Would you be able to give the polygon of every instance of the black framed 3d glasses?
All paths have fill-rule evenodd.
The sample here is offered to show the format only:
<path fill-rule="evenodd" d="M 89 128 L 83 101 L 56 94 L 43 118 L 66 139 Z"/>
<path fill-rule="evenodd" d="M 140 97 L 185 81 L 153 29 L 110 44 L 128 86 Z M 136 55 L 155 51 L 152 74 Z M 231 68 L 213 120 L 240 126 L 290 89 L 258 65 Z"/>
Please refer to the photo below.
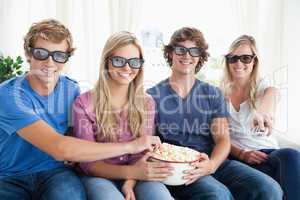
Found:
<path fill-rule="evenodd" d="M 70 54 L 70 53 L 59 51 L 52 51 L 52 52 L 46 49 L 42 48 L 35 48 L 31 47 L 30 50 L 33 56 L 36 60 L 45 60 L 49 58 L 50 55 L 54 61 L 60 63 L 66 63 L 71 55 Z"/>
<path fill-rule="evenodd" d="M 110 57 L 109 60 L 111 61 L 112 65 L 113 66 L 117 68 L 121 68 L 125 66 L 128 62 L 130 68 L 134 69 L 138 69 L 141 68 L 144 62 L 144 60 L 140 58 L 131 58 L 127 59 L 123 57 L 117 56 L 112 56 L 114 57 Z"/>
<path fill-rule="evenodd" d="M 239 55 L 241 56 L 235 55 L 227 55 L 225 56 L 227 61 L 227 62 L 232 64 L 237 62 L 239 59 L 242 63 L 247 64 L 248 64 L 252 62 L 253 58 L 257 57 L 255 56 L 257 55 Z"/>
<path fill-rule="evenodd" d="M 176 55 L 185 55 L 187 52 L 191 55 L 189 56 L 196 57 L 200 57 L 202 52 L 202 49 L 197 47 L 188 48 L 181 46 L 173 46 L 173 50 Z"/>

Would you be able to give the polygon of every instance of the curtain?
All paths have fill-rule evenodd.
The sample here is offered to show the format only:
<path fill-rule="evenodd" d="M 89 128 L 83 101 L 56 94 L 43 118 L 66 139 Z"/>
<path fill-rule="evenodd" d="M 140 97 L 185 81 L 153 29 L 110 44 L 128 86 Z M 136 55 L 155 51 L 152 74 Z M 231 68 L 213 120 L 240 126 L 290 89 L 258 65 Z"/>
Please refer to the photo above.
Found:
<path fill-rule="evenodd" d="M 142 8 L 142 1 L 140 0 L 110 0 L 109 3 L 110 22 L 111 28 L 110 26 L 111 33 L 117 32 L 120 31 L 126 31 L 135 32 L 138 26 Z"/>
<path fill-rule="evenodd" d="M 248 34 L 254 36 L 257 42 L 259 52 L 261 56 L 262 60 L 262 65 L 261 70 L 263 74 L 267 74 L 270 76 L 274 76 L 274 72 L 279 68 L 283 66 L 282 58 L 283 54 L 282 50 L 283 36 L 283 0 L 266 0 L 262 1 L 258 0 L 231 0 L 231 7 L 234 18 L 237 25 L 238 36 L 244 34 Z"/>
<path fill-rule="evenodd" d="M 68 63 L 64 71 L 65 73 L 79 81 L 83 91 L 91 89 L 98 77 L 100 59 L 102 48 L 106 40 L 111 33 L 122 30 L 126 30 L 134 32 L 138 22 L 140 12 L 140 8 L 142 4 L 140 0 L 91 0 L 87 1 L 79 0 L 25 0 L 21 1 L 17 0 L 0 0 L 0 25 L 1 29 L 0 46 L 0 52 L 5 55 L 10 55 L 14 57 L 18 55 L 22 55 L 24 60 L 23 45 L 23 39 L 29 28 L 32 23 L 48 18 L 55 18 L 64 23 L 69 28 L 72 33 L 76 50 L 73 56 Z M 28 64 L 24 63 L 26 70 L 28 69 Z"/>
<path fill-rule="evenodd" d="M 0 25 L 1 29 L 0 38 L 0 50 L 3 54 L 8 55 L 14 56 L 19 55 L 23 55 L 23 37 L 27 32 L 30 25 L 37 20 L 44 18 L 55 17 L 56 9 L 56 1 L 42 0 L 37 1 L 33 0 L 27 0 L 23 1 L 15 0 L 0 0 Z"/>

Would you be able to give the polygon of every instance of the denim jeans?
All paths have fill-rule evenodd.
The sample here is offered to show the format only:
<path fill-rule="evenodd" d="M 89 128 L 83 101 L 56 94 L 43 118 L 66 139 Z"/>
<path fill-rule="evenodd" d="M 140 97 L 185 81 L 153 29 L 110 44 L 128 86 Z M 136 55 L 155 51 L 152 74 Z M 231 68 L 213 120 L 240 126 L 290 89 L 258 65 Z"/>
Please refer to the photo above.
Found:
<path fill-rule="evenodd" d="M 97 177 L 81 176 L 81 180 L 86 190 L 86 193 L 89 200 L 125 200 L 125 199 L 121 191 L 121 188 L 124 182 L 120 180 L 114 181 L 108 179 Z M 173 199 L 165 185 L 159 182 L 145 181 L 138 181 L 134 189 L 135 196 L 137 200 L 173 200 Z"/>
<path fill-rule="evenodd" d="M 259 150 L 269 155 L 267 161 L 261 164 L 257 165 L 250 165 L 253 167 L 267 174 L 275 179 L 279 183 L 282 188 L 284 192 L 285 199 L 290 200 L 296 200 L 300 199 L 300 152 L 296 150 L 289 148 L 285 148 L 281 149 L 267 149 Z"/>
<path fill-rule="evenodd" d="M 187 200 L 230 200 L 234 199 L 241 200 L 282 200 L 282 191 L 278 183 L 273 179 L 267 175 L 244 164 L 240 162 L 232 160 L 225 160 L 224 162 L 218 169 L 214 174 L 200 178 L 196 181 L 190 185 L 186 186 L 170 186 L 168 187 L 172 194 L 177 198 Z"/>
<path fill-rule="evenodd" d="M 13 176 L 7 177 L 0 179 L 0 199 L 7 200 L 63 200 L 67 199 L 78 200 L 85 200 L 86 198 L 84 188 L 76 174 L 72 170 L 63 167 L 50 170 L 34 173 L 29 175 L 19 176 Z"/>

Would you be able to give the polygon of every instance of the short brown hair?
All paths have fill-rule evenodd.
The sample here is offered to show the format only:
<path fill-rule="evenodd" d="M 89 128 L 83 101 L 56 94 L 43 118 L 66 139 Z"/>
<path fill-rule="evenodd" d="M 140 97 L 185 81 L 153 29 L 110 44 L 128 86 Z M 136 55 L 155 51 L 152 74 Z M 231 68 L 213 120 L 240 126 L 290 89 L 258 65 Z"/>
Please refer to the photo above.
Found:
<path fill-rule="evenodd" d="M 70 32 L 63 24 L 58 21 L 54 19 L 47 19 L 36 23 L 33 23 L 28 32 L 24 38 L 24 49 L 26 54 L 30 56 L 30 47 L 34 47 L 35 44 L 38 38 L 42 38 L 42 39 L 56 43 L 59 43 L 66 39 L 68 46 L 67 52 L 71 54 L 73 53 L 75 49 L 73 46 L 73 41 L 72 36 Z"/>
<path fill-rule="evenodd" d="M 203 65 L 206 60 L 207 62 L 208 56 L 209 58 L 209 53 L 207 52 L 208 46 L 201 31 L 195 28 L 191 27 L 184 27 L 180 29 L 175 31 L 171 37 L 169 44 L 164 46 L 164 57 L 169 65 L 170 66 L 172 66 L 172 60 L 170 56 L 173 50 L 173 46 L 180 42 L 185 42 L 183 41 L 189 40 L 195 42 L 197 47 L 202 49 L 202 52 L 199 58 L 199 61 L 195 69 L 195 73 L 197 73 Z"/>

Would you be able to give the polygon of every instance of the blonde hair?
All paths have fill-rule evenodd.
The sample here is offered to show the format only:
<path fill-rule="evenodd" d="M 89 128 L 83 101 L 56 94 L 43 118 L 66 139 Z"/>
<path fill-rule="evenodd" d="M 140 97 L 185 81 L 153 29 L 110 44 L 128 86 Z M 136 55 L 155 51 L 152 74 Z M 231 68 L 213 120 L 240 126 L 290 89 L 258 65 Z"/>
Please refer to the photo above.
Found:
<path fill-rule="evenodd" d="M 32 24 L 28 32 L 24 38 L 24 49 L 26 54 L 30 56 L 30 48 L 33 47 L 38 39 L 39 38 L 56 43 L 59 43 L 66 39 L 68 46 L 67 52 L 71 54 L 73 53 L 75 49 L 73 46 L 73 41 L 72 36 L 70 32 L 63 24 L 58 21 L 54 19 L 47 19 L 41 21 L 37 23 Z"/>
<path fill-rule="evenodd" d="M 109 59 L 117 49 L 131 44 L 135 46 L 139 49 L 140 54 L 140 58 L 143 58 L 143 54 L 142 49 L 138 42 L 137 38 L 131 33 L 123 31 L 114 34 L 108 39 L 106 43 L 102 52 L 99 75 L 99 78 L 93 91 L 93 100 L 94 110 L 96 114 L 96 118 L 98 127 L 101 134 L 99 132 L 96 137 L 98 141 L 104 139 L 108 140 L 113 142 L 117 140 L 117 132 L 116 130 L 117 124 L 115 116 L 112 110 L 111 100 L 112 98 L 109 87 L 108 61 Z M 132 133 L 133 137 L 137 137 L 142 135 L 142 124 L 145 123 L 144 119 L 147 113 L 145 101 L 146 94 L 145 94 L 143 86 L 143 75 L 144 71 L 142 66 L 137 75 L 133 81 L 129 84 L 128 99 L 129 100 L 128 115 L 129 126 Z"/>
<path fill-rule="evenodd" d="M 228 55 L 232 54 L 236 49 L 242 45 L 247 45 L 251 48 L 252 53 L 257 56 L 254 59 L 254 63 L 252 72 L 250 76 L 250 83 L 249 81 L 250 86 L 249 95 L 249 99 L 250 107 L 254 109 L 256 108 L 255 104 L 256 96 L 256 91 L 259 78 L 259 57 L 256 45 L 256 41 L 255 40 L 252 36 L 247 35 L 243 35 L 234 40 L 229 49 Z M 229 68 L 229 64 L 225 58 L 225 63 L 223 80 L 221 82 L 221 88 L 224 93 L 226 99 L 229 100 L 232 91 L 233 83 L 233 79 L 230 73 Z"/>

